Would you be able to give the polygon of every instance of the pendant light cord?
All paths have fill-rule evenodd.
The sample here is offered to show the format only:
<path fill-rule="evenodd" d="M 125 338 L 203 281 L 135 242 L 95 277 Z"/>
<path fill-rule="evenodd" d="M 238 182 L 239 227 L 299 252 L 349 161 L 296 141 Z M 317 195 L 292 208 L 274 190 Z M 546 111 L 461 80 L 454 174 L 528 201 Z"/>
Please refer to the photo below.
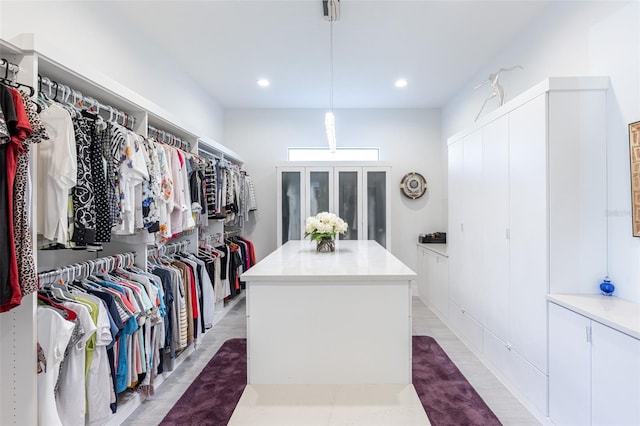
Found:
<path fill-rule="evenodd" d="M 333 104 L 333 97 L 334 75 L 333 52 L 333 25 L 335 13 L 334 3 L 333 0 L 329 0 L 329 4 L 331 8 L 330 17 L 330 109 L 332 113 L 334 109 Z"/>

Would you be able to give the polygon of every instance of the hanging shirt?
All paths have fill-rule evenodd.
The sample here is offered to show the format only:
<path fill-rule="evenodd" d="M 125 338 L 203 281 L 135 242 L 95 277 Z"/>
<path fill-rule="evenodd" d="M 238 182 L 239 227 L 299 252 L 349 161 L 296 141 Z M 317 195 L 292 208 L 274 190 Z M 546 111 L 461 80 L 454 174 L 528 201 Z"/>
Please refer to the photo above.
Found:
<path fill-rule="evenodd" d="M 40 117 L 50 139 L 43 141 L 37 146 L 38 186 L 38 232 L 48 239 L 64 245 L 67 243 L 68 223 L 68 193 L 77 183 L 77 160 L 75 139 L 73 125 L 69 113 L 62 107 L 54 103 L 46 109 L 41 112 Z"/>
<path fill-rule="evenodd" d="M 74 344 L 68 349 L 66 359 L 60 373 L 59 387 L 56 400 L 57 407 L 61 422 L 65 425 L 80 425 L 84 423 L 86 412 L 86 383 L 85 376 L 86 356 L 85 354 L 86 342 L 94 336 L 97 328 L 91 317 L 89 307 L 80 303 L 74 302 L 62 302 L 64 306 L 76 312 L 84 330 L 84 335 Z"/>
<path fill-rule="evenodd" d="M 135 196 L 136 192 L 135 187 L 142 184 L 143 180 L 148 179 L 148 172 L 144 158 L 145 154 L 142 150 L 144 149 L 139 136 L 123 128 L 118 130 L 125 134 L 120 153 L 120 157 L 121 161 L 117 170 L 118 178 L 118 186 L 120 205 L 120 213 L 121 219 L 119 224 L 114 228 L 114 232 L 121 234 L 133 234 L 135 231 L 135 213 L 136 209 Z"/>
<path fill-rule="evenodd" d="M 56 426 L 62 426 L 55 401 L 54 388 L 59 376 L 59 368 L 63 358 L 65 350 L 73 332 L 75 324 L 64 319 L 58 312 L 46 307 L 38 307 L 37 312 L 38 342 L 42 348 L 46 359 L 46 368 L 44 372 L 37 375 L 38 383 L 38 421 L 39 425 Z"/>

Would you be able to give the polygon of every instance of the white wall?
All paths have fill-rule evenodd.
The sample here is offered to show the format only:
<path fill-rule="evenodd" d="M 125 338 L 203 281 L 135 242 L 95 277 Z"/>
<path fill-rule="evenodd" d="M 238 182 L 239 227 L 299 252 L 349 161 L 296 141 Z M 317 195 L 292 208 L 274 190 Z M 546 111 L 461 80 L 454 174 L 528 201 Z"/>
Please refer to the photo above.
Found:
<path fill-rule="evenodd" d="M 449 136 L 471 125 L 487 94 L 487 87 L 474 91 L 473 87 L 486 79 L 489 74 L 501 67 L 523 65 L 524 69 L 504 73 L 500 79 L 509 99 L 549 76 L 578 75 L 608 75 L 611 79 L 611 88 L 608 98 L 608 211 L 602 213 L 608 216 L 609 253 L 608 257 L 609 275 L 617 286 L 616 293 L 620 297 L 640 302 L 640 238 L 632 238 L 629 161 L 628 123 L 640 120 L 640 2 L 609 1 L 605 2 L 585 1 L 576 2 L 563 1 L 551 3 L 543 15 L 520 35 L 507 49 L 487 63 L 447 104 L 442 111 L 442 126 L 443 146 Z M 597 283 L 584 283 L 584 292 L 597 292 Z M 486 110 L 492 110 L 496 107 L 495 99 Z"/>
<path fill-rule="evenodd" d="M 124 20 L 114 12 L 107 2 L 67 1 L 2 1 L 0 3 L 0 37 L 9 41 L 18 34 L 25 33 L 35 34 L 36 49 L 46 50 L 44 54 L 68 66 L 64 59 L 71 58 L 75 62 L 81 61 L 84 69 L 96 70 L 165 109 L 176 119 L 177 124 L 198 135 L 220 141 L 222 134 L 223 111 L 219 104 L 180 69 L 189 65 L 169 62 L 155 44 L 138 31 L 134 23 Z M 153 19 L 151 12 L 148 19 Z"/>
<path fill-rule="evenodd" d="M 392 164 L 391 185 L 391 252 L 415 271 L 416 265 L 416 244 L 419 233 L 442 230 L 442 179 L 446 170 L 441 161 L 440 115 L 438 110 L 428 109 L 344 109 L 335 111 L 338 147 L 380 147 L 381 160 Z M 257 194 L 258 210 L 255 216 L 255 222 L 247 226 L 247 235 L 256 245 L 257 256 L 261 259 L 276 248 L 276 178 L 275 163 L 287 160 L 287 147 L 326 147 L 326 135 L 324 127 L 324 109 L 240 109 L 225 111 L 224 132 L 225 145 L 241 155 L 245 162 L 245 167 L 254 180 Z M 399 187 L 402 176 L 411 171 L 419 172 L 426 178 L 428 187 L 427 196 L 417 200 L 410 200 L 401 195 Z"/>

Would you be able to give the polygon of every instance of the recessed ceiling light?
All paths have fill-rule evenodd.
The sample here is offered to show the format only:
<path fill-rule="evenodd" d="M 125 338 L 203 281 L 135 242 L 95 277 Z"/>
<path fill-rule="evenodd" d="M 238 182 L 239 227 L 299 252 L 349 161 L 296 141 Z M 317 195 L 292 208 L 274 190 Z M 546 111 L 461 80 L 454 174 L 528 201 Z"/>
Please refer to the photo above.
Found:
<path fill-rule="evenodd" d="M 395 86 L 398 88 L 403 88 L 407 86 L 408 85 L 408 81 L 405 79 L 398 79 L 397 81 L 396 79 Z"/>
<path fill-rule="evenodd" d="M 266 87 L 270 86 L 270 82 L 266 79 L 265 78 L 257 80 L 257 82 L 258 86 L 262 87 Z"/>

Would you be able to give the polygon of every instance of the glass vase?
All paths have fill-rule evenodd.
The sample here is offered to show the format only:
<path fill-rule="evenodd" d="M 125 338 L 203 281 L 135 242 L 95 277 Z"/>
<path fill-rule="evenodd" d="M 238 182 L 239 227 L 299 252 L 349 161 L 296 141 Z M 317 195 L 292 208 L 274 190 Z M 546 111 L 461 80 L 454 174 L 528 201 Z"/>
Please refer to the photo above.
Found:
<path fill-rule="evenodd" d="M 316 249 L 318 253 L 325 252 L 334 252 L 335 250 L 335 241 L 333 238 L 327 237 L 329 238 L 322 238 L 318 240 L 317 241 L 317 245 Z"/>

